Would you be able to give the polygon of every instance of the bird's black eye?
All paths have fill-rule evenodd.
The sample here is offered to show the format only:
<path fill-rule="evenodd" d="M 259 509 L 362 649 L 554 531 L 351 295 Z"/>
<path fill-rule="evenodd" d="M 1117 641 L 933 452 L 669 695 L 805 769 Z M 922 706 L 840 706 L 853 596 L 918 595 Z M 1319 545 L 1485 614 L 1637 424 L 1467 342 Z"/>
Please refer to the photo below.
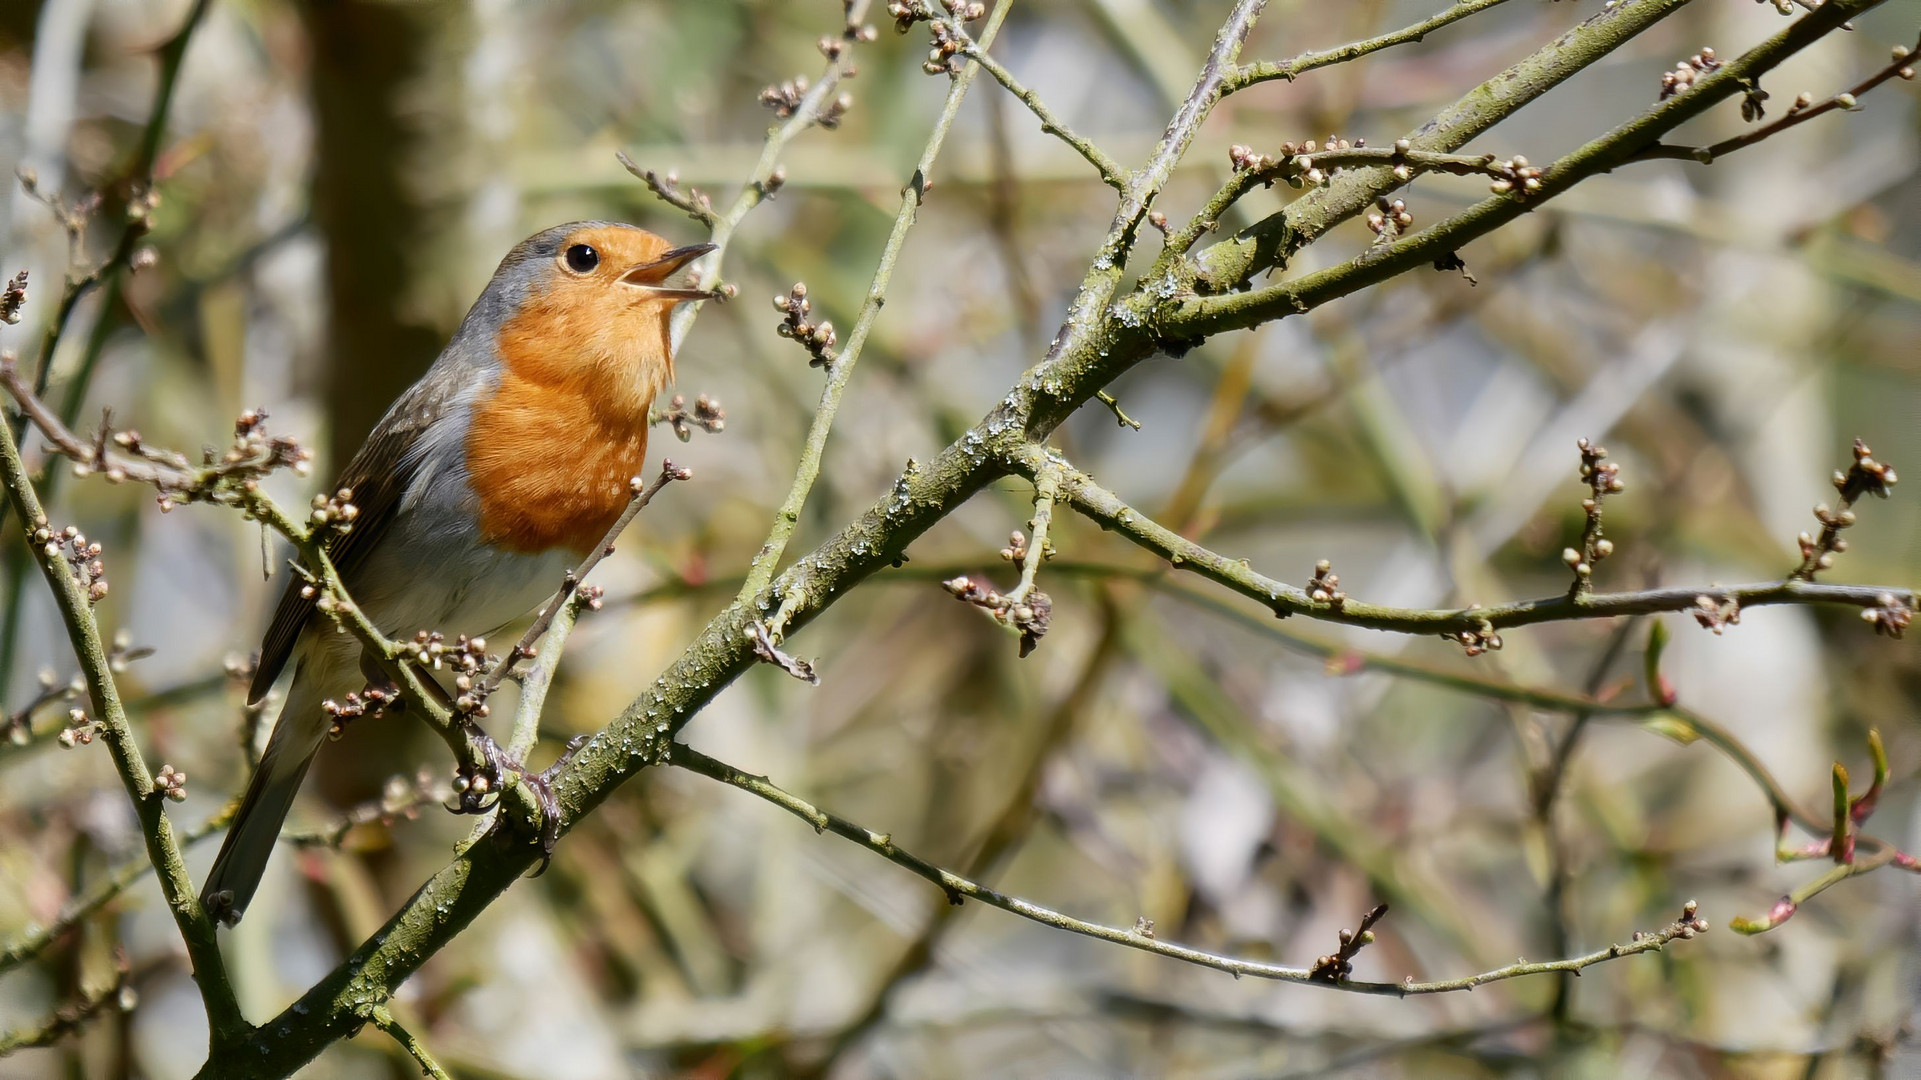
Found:
<path fill-rule="evenodd" d="M 594 248 L 585 244 L 576 244 L 567 248 L 564 254 L 565 264 L 574 272 L 584 274 L 591 272 L 599 264 L 600 256 Z"/>

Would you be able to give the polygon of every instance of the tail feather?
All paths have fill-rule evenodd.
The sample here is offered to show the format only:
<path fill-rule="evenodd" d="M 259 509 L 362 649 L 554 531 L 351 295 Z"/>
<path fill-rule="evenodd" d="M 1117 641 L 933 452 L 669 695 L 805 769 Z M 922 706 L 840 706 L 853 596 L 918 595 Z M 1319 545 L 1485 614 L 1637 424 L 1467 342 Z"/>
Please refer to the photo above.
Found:
<path fill-rule="evenodd" d="M 235 815 L 229 831 L 202 890 L 200 900 L 214 918 L 230 926 L 238 923 L 257 889 L 288 813 L 328 728 L 319 697 L 313 693 L 309 671 L 298 672 L 262 758 Z"/>

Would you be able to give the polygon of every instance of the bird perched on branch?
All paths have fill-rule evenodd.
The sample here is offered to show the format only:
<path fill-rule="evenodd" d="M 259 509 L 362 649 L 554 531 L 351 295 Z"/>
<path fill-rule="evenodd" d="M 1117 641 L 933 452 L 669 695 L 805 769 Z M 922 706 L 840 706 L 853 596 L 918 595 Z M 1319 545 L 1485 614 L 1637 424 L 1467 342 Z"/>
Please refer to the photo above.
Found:
<path fill-rule="evenodd" d="M 664 280 L 714 245 L 673 246 L 659 236 L 626 224 L 592 221 L 550 227 L 512 248 L 432 368 L 391 406 L 335 484 L 354 508 L 351 528 L 330 538 L 327 551 L 355 604 L 389 637 L 428 628 L 483 634 L 522 615 L 554 592 L 568 570 L 599 544 L 631 498 L 630 479 L 643 472 L 651 402 L 673 375 L 668 317 L 676 303 L 708 297 L 706 291 L 668 286 Z M 280 716 L 201 895 L 212 916 L 231 925 L 240 919 L 256 889 L 293 799 L 333 721 L 323 706 L 385 679 L 362 661 L 360 645 L 316 608 L 316 590 L 296 578 L 285 591 L 265 637 L 249 697 L 259 702 L 291 660 L 295 671 Z"/>

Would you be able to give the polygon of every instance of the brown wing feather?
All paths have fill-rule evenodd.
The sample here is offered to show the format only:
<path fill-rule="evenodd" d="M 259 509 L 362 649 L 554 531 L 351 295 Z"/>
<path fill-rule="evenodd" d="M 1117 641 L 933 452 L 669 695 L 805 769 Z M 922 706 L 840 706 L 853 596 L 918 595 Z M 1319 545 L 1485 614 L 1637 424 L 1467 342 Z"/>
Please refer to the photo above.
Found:
<path fill-rule="evenodd" d="M 341 473 L 332 491 L 350 487 L 358 513 L 350 532 L 329 537 L 325 549 L 350 594 L 354 589 L 356 572 L 390 526 L 418 468 L 407 454 L 422 430 L 445 413 L 454 383 L 431 373 L 399 398 Z M 290 657 L 315 606 L 313 598 L 302 596 L 303 579 L 295 574 L 282 596 L 266 632 L 249 692 L 249 702 L 257 702 L 265 696 Z"/>

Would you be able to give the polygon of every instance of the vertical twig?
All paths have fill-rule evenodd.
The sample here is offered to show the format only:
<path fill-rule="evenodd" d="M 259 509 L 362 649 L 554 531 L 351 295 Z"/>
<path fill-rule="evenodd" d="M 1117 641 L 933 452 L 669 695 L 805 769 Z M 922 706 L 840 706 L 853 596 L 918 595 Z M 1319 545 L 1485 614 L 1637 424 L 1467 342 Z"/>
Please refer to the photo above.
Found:
<path fill-rule="evenodd" d="M 972 59 L 952 79 L 944 104 L 910 179 L 902 189 L 901 204 L 853 329 L 838 357 L 829 365 L 825 384 L 788 494 L 778 510 L 766 539 L 752 561 L 738 601 L 746 601 L 758 595 L 771 583 L 783 552 L 794 531 L 820 468 L 823 454 L 842 396 L 885 300 L 897 260 L 931 182 L 931 172 L 965 96 L 979 68 Z M 1012 6 L 1011 0 L 996 4 L 979 38 L 980 48 L 990 46 Z M 778 612 L 768 621 L 773 642 L 778 645 L 786 616 Z"/>

